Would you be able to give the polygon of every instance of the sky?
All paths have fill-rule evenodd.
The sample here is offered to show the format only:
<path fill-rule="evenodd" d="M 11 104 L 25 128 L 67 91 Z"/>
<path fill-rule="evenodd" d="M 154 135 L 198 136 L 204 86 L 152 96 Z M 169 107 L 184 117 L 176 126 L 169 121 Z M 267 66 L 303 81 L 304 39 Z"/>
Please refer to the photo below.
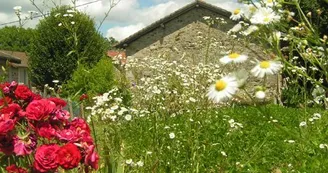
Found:
<path fill-rule="evenodd" d="M 196 0 L 122 0 L 110 11 L 109 15 L 102 24 L 99 30 L 105 37 L 113 37 L 118 40 L 121 40 L 138 31 L 143 28 L 190 3 L 194 2 Z M 12 7 L 18 6 L 22 6 L 22 17 L 29 16 L 28 11 L 38 11 L 36 7 L 32 5 L 33 1 L 40 10 L 44 12 L 50 10 L 54 5 L 65 4 L 72 4 L 72 0 L 0 0 L 0 27 L 16 25 L 19 26 L 18 22 L 12 22 L 18 20 L 18 19 Z M 105 16 L 105 12 L 109 10 L 111 1 L 117 2 L 118 0 L 75 0 L 79 10 L 88 14 L 96 21 L 97 27 Z M 228 10 L 234 10 L 238 4 L 236 0 L 204 0 L 204 1 Z M 41 18 L 35 18 L 32 20 L 25 20 L 23 27 L 35 27 Z"/>

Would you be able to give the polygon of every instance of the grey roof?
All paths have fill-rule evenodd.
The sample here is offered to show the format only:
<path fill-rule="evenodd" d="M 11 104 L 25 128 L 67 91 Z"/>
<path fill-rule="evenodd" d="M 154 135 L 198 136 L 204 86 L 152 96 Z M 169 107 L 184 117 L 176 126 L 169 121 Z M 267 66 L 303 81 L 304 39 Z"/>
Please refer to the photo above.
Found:
<path fill-rule="evenodd" d="M 8 52 L 0 50 L 0 59 L 8 60 L 10 62 L 17 63 L 21 63 L 21 59 L 20 58 L 8 53 Z"/>
<path fill-rule="evenodd" d="M 165 17 L 159 20 L 144 28 L 132 35 L 126 38 L 115 45 L 116 48 L 124 48 L 126 44 L 129 44 L 144 35 L 159 27 L 163 24 L 164 24 L 189 11 L 195 8 L 199 8 L 200 7 L 204 8 L 221 15 L 225 17 L 229 18 L 231 14 L 232 13 L 228 11 L 216 6 L 210 4 L 205 2 L 202 0 L 195 0 L 195 2 L 193 2 L 172 13 Z"/>

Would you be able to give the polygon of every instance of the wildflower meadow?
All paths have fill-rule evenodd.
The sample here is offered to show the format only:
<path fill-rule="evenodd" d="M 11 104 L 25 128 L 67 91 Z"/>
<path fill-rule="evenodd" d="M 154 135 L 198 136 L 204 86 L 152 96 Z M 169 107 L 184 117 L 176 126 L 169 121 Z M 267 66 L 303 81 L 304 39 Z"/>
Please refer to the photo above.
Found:
<path fill-rule="evenodd" d="M 315 12 L 319 23 L 324 17 L 320 18 L 326 11 L 317 9 L 312 13 L 306 13 L 298 0 L 242 0 L 239 7 L 231 11 L 230 19 L 213 18 L 205 15 L 203 19 L 210 29 L 215 24 L 226 24 L 225 20 L 232 20 L 235 24 L 227 33 L 235 43 L 245 44 L 245 49 L 249 48 L 248 43 L 254 43 L 262 50 L 254 57 L 233 48 L 221 50 L 226 53 L 212 60 L 205 56 L 197 61 L 186 58 L 173 58 L 164 54 L 158 55 L 151 54 L 142 58 L 128 56 L 123 62 L 121 57 L 111 60 L 99 56 L 92 59 L 86 50 L 94 50 L 91 43 L 96 43 L 99 49 L 106 46 L 96 34 L 94 40 L 83 47 L 85 33 L 80 33 L 79 22 L 91 23 L 83 14 L 70 7 L 56 9 L 50 13 L 49 20 L 41 22 L 38 29 L 60 28 L 56 32 L 67 35 L 66 41 L 56 40 L 58 44 L 69 45 L 68 51 L 56 54 L 65 65 L 65 58 L 72 58 L 78 62 L 67 67 L 72 73 L 55 73 L 50 76 L 43 77 L 44 73 L 50 72 L 42 58 L 46 46 L 43 41 L 33 45 L 45 46 L 40 49 L 32 51 L 36 57 L 30 75 L 40 84 L 33 89 L 2 77 L 0 108 L 0 172 L 17 173 L 42 172 L 91 172 L 118 173 L 135 172 L 170 173 L 245 172 L 256 173 L 314 172 L 323 173 L 328 171 L 328 120 L 327 103 L 328 61 L 327 36 L 318 29 L 318 23 L 313 17 Z M 15 12 L 20 18 L 22 7 L 14 7 Z M 40 34 L 37 38 L 42 39 L 47 36 Z M 3 66 L 3 74 L 8 73 Z M 116 4 L 112 5 L 106 16 Z M 100 63 L 94 62 L 97 57 Z M 245 63 L 251 64 L 245 68 Z"/>

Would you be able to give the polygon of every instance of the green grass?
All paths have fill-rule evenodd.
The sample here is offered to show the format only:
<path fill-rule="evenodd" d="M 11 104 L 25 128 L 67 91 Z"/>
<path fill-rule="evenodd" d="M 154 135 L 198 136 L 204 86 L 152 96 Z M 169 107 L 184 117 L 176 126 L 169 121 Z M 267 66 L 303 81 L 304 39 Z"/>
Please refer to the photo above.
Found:
<path fill-rule="evenodd" d="M 279 169 L 286 172 L 328 172 L 327 149 L 318 148 L 321 143 L 328 143 L 327 135 L 328 115 L 324 110 L 316 109 L 297 109 L 287 108 L 271 105 L 272 106 L 250 107 L 237 106 L 232 108 L 219 108 L 215 110 L 190 110 L 174 117 L 160 113 L 153 113 L 144 117 L 135 117 L 130 121 L 115 123 L 100 122 L 96 124 L 96 130 L 102 162 L 102 168 L 103 172 L 219 172 L 269 172 L 275 169 Z M 243 128 L 232 130 L 227 120 L 231 119 L 242 124 Z M 314 113 L 320 113 L 323 117 L 311 124 L 308 119 L 312 117 Z M 129 165 L 125 163 L 130 158 L 135 163 L 140 160 L 144 161 L 144 166 Z M 300 121 L 307 121 L 307 126 L 299 127 Z M 175 138 L 170 140 L 169 133 L 175 133 Z M 111 169 L 104 165 L 107 158 L 107 165 L 111 163 Z M 296 143 L 289 143 L 288 140 L 294 140 Z M 224 157 L 221 152 L 225 152 L 228 156 Z"/>

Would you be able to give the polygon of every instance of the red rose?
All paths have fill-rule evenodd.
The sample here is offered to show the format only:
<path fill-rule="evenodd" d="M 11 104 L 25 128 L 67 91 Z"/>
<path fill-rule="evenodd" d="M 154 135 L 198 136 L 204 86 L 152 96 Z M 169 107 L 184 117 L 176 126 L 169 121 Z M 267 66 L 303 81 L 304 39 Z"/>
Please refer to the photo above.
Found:
<path fill-rule="evenodd" d="M 40 100 L 35 100 L 33 101 L 27 106 L 26 111 L 26 117 L 31 120 L 35 120 L 39 121 L 40 120 L 44 120 L 48 118 L 51 113 L 55 110 L 56 106 L 52 101 L 46 99 L 42 99 Z"/>
<path fill-rule="evenodd" d="M 0 106 L 1 106 L 12 103 L 12 99 L 9 97 L 5 96 L 5 97 L 0 99 Z"/>
<path fill-rule="evenodd" d="M 14 148 L 13 137 L 8 135 L 0 135 L 0 151 L 7 155 L 9 155 L 13 153 Z"/>
<path fill-rule="evenodd" d="M 18 167 L 14 164 L 11 165 L 6 167 L 6 169 L 7 173 L 28 173 L 27 169 L 19 167 Z"/>
<path fill-rule="evenodd" d="M 41 95 L 33 93 L 31 100 L 31 101 L 36 100 L 41 100 L 42 99 Z"/>
<path fill-rule="evenodd" d="M 88 99 L 88 95 L 86 94 L 82 94 L 79 99 L 81 101 Z"/>
<path fill-rule="evenodd" d="M 74 129 L 75 130 L 79 133 L 84 132 L 86 132 L 90 134 L 90 128 L 89 126 L 84 119 L 81 118 L 77 118 L 77 117 L 73 119 L 70 124 L 70 129 Z"/>
<path fill-rule="evenodd" d="M 57 155 L 57 151 L 61 148 L 56 144 L 51 144 L 47 145 L 43 145 L 36 149 L 36 151 L 33 165 L 34 169 L 38 171 L 43 173 L 44 172 L 53 171 L 57 169 L 58 168 L 58 164 L 56 161 Z"/>
<path fill-rule="evenodd" d="M 15 125 L 15 121 L 12 119 L 1 119 L 1 116 L 0 118 L 0 135 L 5 135 L 10 131 L 14 129 Z"/>
<path fill-rule="evenodd" d="M 15 91 L 15 95 L 17 99 L 22 100 L 28 100 L 33 96 L 33 92 L 26 86 L 24 85 L 18 85 Z"/>
<path fill-rule="evenodd" d="M 53 97 L 49 98 L 48 99 L 48 100 L 53 101 L 56 105 L 57 107 L 61 108 L 66 106 L 67 104 L 65 100 L 59 98 Z"/>
<path fill-rule="evenodd" d="M 56 129 L 51 126 L 51 124 L 44 122 L 45 123 L 40 123 L 37 125 L 36 132 L 37 132 L 39 136 L 49 139 L 49 140 L 53 138 L 54 136 L 55 138 L 56 133 Z"/>
<path fill-rule="evenodd" d="M 68 143 L 60 148 L 57 153 L 57 159 L 56 159 L 58 163 L 62 168 L 66 169 L 70 169 L 74 168 L 78 166 L 80 161 L 82 157 L 81 156 L 80 150 L 73 144 L 72 143 Z"/>
<path fill-rule="evenodd" d="M 9 105 L 4 107 L 0 110 L 1 114 L 8 114 L 10 117 L 11 118 L 18 114 L 19 112 L 20 110 L 21 112 L 21 108 L 18 104 L 14 103 L 13 104 L 9 104 Z"/>
<path fill-rule="evenodd" d="M 92 146 L 89 146 L 86 152 L 86 155 L 84 161 L 85 165 L 91 166 L 92 168 L 97 169 L 98 169 L 99 155 L 95 152 L 94 148 L 96 147 L 94 145 L 90 145 Z"/>

